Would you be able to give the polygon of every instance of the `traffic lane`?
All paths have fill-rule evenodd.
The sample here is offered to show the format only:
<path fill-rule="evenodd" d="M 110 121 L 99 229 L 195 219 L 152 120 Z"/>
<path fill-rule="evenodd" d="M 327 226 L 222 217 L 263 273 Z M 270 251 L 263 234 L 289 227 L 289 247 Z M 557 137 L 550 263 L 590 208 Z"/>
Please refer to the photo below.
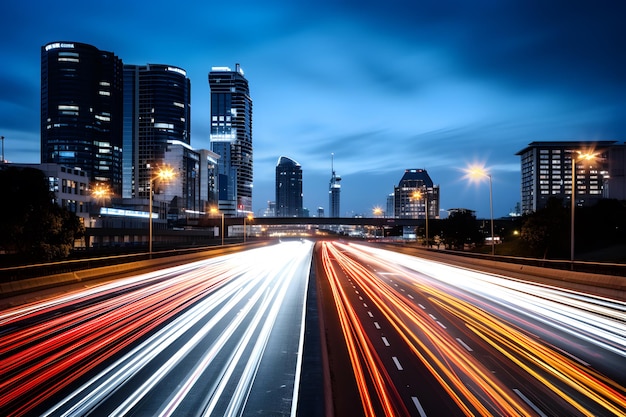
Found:
<path fill-rule="evenodd" d="M 129 318 L 128 311 L 123 308 L 136 308 L 137 316 L 143 319 L 142 314 L 146 312 L 145 308 L 151 307 L 155 299 L 162 299 L 158 310 L 160 314 L 155 313 L 157 318 L 162 320 L 157 327 L 160 328 L 160 325 L 165 325 L 178 313 L 184 313 L 188 311 L 200 300 L 207 298 L 212 294 L 224 292 L 218 291 L 218 287 L 226 282 L 245 282 L 245 280 L 230 280 L 223 277 L 212 275 L 212 267 L 208 269 L 198 268 L 193 273 L 187 272 L 179 277 L 179 281 L 172 284 L 172 287 L 180 287 L 184 291 L 192 291 L 191 293 L 187 293 L 183 299 L 177 299 L 165 290 L 157 291 L 148 290 L 145 288 L 137 292 L 137 299 L 134 301 L 127 300 L 116 314 L 123 320 Z M 63 303 L 55 301 L 46 302 L 39 306 L 28 306 L 19 311 L 10 311 L 5 314 L 3 318 L 7 327 L 11 326 L 11 321 L 27 320 L 28 312 L 32 312 L 37 316 L 42 309 L 51 308 L 63 309 Z M 64 385 L 54 384 L 50 384 L 46 385 L 45 382 L 51 382 L 50 378 L 38 382 L 33 380 L 23 379 L 18 380 L 22 386 L 28 385 L 36 387 L 28 393 L 39 401 L 49 397 L 53 394 L 54 390 L 62 390 Z M 244 263 L 240 257 L 231 264 L 226 262 L 212 261 L 218 268 L 224 268 L 228 271 L 237 274 L 245 269 Z M 104 363 L 105 359 L 109 362 L 111 352 L 116 349 L 102 345 L 97 355 L 87 357 L 99 361 L 97 366 L 91 369 L 99 369 L 100 364 Z M 56 358 L 63 367 L 69 364 L 80 367 L 79 371 L 83 371 L 82 363 L 76 361 L 75 357 L 61 355 Z M 144 336 L 157 328 L 150 327 L 153 323 L 149 320 L 140 324 L 139 327 L 142 331 L 148 332 L 143 335 Z M 70 378 L 60 378 L 66 384 L 86 374 L 82 373 L 77 376 L 78 372 L 69 373 Z M 129 338 L 125 338 L 120 342 L 113 344 L 116 348 L 121 345 L 125 346 L 123 350 L 127 347 L 134 344 L 139 339 L 133 340 L 133 344 L 129 342 Z M 17 407 L 31 407 L 36 405 L 35 403 L 29 404 L 25 404 L 24 398 L 18 397 L 12 397 L 17 399 L 18 404 L 13 404 Z M 97 322 L 94 318 L 91 323 L 101 324 L 93 327 L 97 328 L 102 328 L 112 330 L 106 326 L 112 322 Z M 11 361 L 5 357 L 1 359 L 3 366 L 11 366 Z M 210 311 L 211 304 L 208 304 L 199 314 L 206 313 Z M 270 253 L 265 253 L 262 258 L 269 259 L 273 259 Z M 115 343 L 114 333 L 110 332 L 109 336 L 111 341 Z M 49 375 L 56 376 L 55 372 L 49 372 Z M 109 318 L 110 314 L 106 313 L 103 317 Z M 162 341 L 155 344 L 162 347 Z M 88 325 L 89 321 L 87 319 L 83 325 Z M 245 259 L 249 258 L 251 254 L 246 254 Z M 285 255 L 284 248 L 280 255 Z M 175 315 L 173 316 L 168 316 L 169 312 Z M 3 379 L 8 375 L 4 372 Z M 9 384 L 10 388 L 16 388 L 10 384 Z M 107 319 L 100 317 L 101 321 Z M 12 395 L 15 390 L 10 390 Z M 102 289 L 102 291 L 108 291 L 108 289 Z M 45 391 L 49 388 L 53 391 Z M 144 293 L 146 290 L 151 294 Z M 167 302 L 173 303 L 169 306 Z M 131 328 L 134 326 L 127 326 L 125 327 Z M 40 389 L 39 396 L 37 389 Z M 310 254 L 310 245 L 308 250 Z M 55 385 L 50 388 L 49 385 Z M 214 299 L 210 300 L 215 303 Z M 88 365 L 92 365 L 91 361 Z M 6 382 L 5 378 L 2 382 Z M 74 300 L 68 302 L 74 302 Z"/>
<path fill-rule="evenodd" d="M 623 408 L 623 388 L 613 381 L 606 381 L 604 377 L 573 362 L 568 356 L 552 350 L 545 351 L 545 343 L 535 336 L 514 327 L 505 327 L 503 323 L 477 311 L 473 311 L 471 303 L 459 304 L 459 307 L 451 310 L 450 306 L 453 299 L 447 293 L 459 292 L 449 285 L 446 292 L 434 290 L 441 284 L 433 283 L 425 286 L 419 282 L 430 279 L 424 275 L 421 279 L 407 279 L 406 284 L 410 287 L 419 287 L 421 292 L 425 293 L 445 310 L 453 311 L 452 316 L 458 316 L 466 323 L 473 323 L 471 332 L 466 337 L 472 337 L 476 344 L 490 345 L 493 354 L 485 358 L 498 357 L 499 368 L 508 370 L 503 375 L 513 374 L 518 385 L 522 382 L 524 387 L 533 386 L 533 392 L 541 393 L 534 399 L 548 405 L 546 408 L 553 409 L 555 405 L 562 407 L 565 400 L 580 412 L 589 411 L 601 414 L 608 411 L 615 412 Z M 532 400 L 533 394 L 525 394 L 523 389 L 513 388 L 514 393 L 535 408 L 535 404 Z M 494 329 L 500 329 L 495 332 L 488 329 L 480 329 L 484 322 L 490 322 Z M 397 276 L 406 276 L 408 272 L 404 271 Z M 476 335 L 482 335 L 481 340 L 476 340 Z M 559 369 L 555 372 L 548 372 L 552 368 Z M 545 387 L 551 387 L 552 394 Z M 380 269 L 380 261 L 375 263 Z M 484 360 L 488 365 L 492 360 Z M 389 286 L 398 284 L 390 282 Z M 558 398 L 553 397 L 558 392 Z"/>
<path fill-rule="evenodd" d="M 359 318 L 367 332 L 374 348 L 378 353 L 398 393 L 410 415 L 434 415 L 461 416 L 465 415 L 459 407 L 451 401 L 448 392 L 442 388 L 439 382 L 429 371 L 427 366 L 416 357 L 414 350 L 400 334 L 394 325 L 367 295 L 363 287 L 348 278 L 348 282 L 353 291 L 351 295 L 351 301 L 358 313 Z"/>

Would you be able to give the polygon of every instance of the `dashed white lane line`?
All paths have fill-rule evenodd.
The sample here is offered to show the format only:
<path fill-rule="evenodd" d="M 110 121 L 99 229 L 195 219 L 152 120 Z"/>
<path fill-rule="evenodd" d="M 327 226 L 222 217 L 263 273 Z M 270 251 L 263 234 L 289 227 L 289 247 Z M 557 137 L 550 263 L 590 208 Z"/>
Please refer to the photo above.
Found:
<path fill-rule="evenodd" d="M 456 339 L 467 351 L 472 352 L 473 350 L 472 348 L 467 345 L 464 341 L 459 338 L 456 338 Z"/>
<path fill-rule="evenodd" d="M 439 321 L 437 319 L 436 323 L 441 327 L 444 329 L 447 329 L 447 327 Z"/>
<path fill-rule="evenodd" d="M 373 313 L 372 315 L 371 311 L 369 311 L 367 312 L 370 317 L 373 318 Z"/>
<path fill-rule="evenodd" d="M 386 346 L 390 346 L 390 345 L 386 337 L 385 338 L 383 335 L 382 340 L 385 345 Z"/>
<path fill-rule="evenodd" d="M 392 357 L 393 360 L 398 370 L 403 370 L 403 368 L 400 363 L 396 356 Z"/>
<path fill-rule="evenodd" d="M 525 402 L 538 414 L 542 417 L 549 417 L 541 411 L 537 406 L 520 391 L 517 389 L 513 389 L 514 392 Z"/>
<path fill-rule="evenodd" d="M 414 299 L 414 297 L 410 294 L 408 294 L 408 296 L 410 299 Z"/>
<path fill-rule="evenodd" d="M 420 417 L 427 417 L 427 416 L 420 403 L 417 397 L 414 396 L 410 398 L 412 398 L 413 402 L 417 409 L 419 413 Z"/>
<path fill-rule="evenodd" d="M 378 322 L 374 322 L 374 327 L 375 325 L 376 329 L 381 329 L 381 328 Z"/>
<path fill-rule="evenodd" d="M 421 304 L 418 304 L 419 307 L 424 310 L 426 309 L 426 307 L 420 303 Z"/>
<path fill-rule="evenodd" d="M 429 315 L 433 320 L 437 320 L 437 319 L 433 314 L 429 314 Z"/>
<path fill-rule="evenodd" d="M 363 303 L 363 306 L 367 308 L 368 307 L 366 303 Z"/>

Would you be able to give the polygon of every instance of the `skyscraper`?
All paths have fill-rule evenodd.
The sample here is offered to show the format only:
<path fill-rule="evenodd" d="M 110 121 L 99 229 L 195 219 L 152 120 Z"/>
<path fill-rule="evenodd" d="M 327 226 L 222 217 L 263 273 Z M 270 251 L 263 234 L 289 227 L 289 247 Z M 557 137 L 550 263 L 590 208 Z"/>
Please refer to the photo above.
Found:
<path fill-rule="evenodd" d="M 527 147 L 517 153 L 521 159 L 521 180 L 522 214 L 528 214 L 544 208 L 550 198 L 562 199 L 564 203 L 571 204 L 572 184 L 572 155 L 578 156 L 578 152 L 593 152 L 597 157 L 588 161 L 576 161 L 576 183 L 575 194 L 577 206 L 589 206 L 593 205 L 603 198 L 610 198 L 608 183 L 618 177 L 614 171 L 609 176 L 610 160 L 609 154 L 612 148 L 619 149 L 616 141 L 540 141 L 530 143 Z M 623 166 L 621 167 L 623 179 Z M 613 198 L 620 196 L 616 194 Z"/>
<path fill-rule="evenodd" d="M 394 214 L 396 218 L 426 219 L 426 212 L 429 219 L 439 218 L 439 186 L 434 184 L 426 170 L 422 169 L 407 169 L 399 182 L 398 186 L 394 187 Z"/>
<path fill-rule="evenodd" d="M 78 168 L 87 172 L 90 182 L 106 184 L 117 195 L 121 194 L 122 174 L 122 61 L 111 52 L 101 51 L 94 46 L 75 42 L 53 42 L 41 47 L 41 163 L 55 163 L 72 168 Z"/>
<path fill-rule="evenodd" d="M 340 217 L 340 200 L 341 184 L 340 186 L 341 177 L 337 175 L 334 169 L 334 154 L 331 154 L 331 177 L 329 185 L 329 217 Z"/>
<path fill-rule="evenodd" d="M 276 216 L 281 217 L 302 217 L 303 213 L 302 172 L 301 165 L 292 159 L 281 155 L 276 166 Z"/>
<path fill-rule="evenodd" d="M 191 179 L 196 178 L 193 167 L 199 162 L 199 155 L 190 148 L 191 104 L 191 86 L 184 70 L 170 65 L 150 64 L 144 66 L 132 65 L 124 65 L 124 89 L 123 198 L 148 198 L 150 178 L 154 175 L 154 170 L 174 160 L 178 166 L 173 166 L 178 172 L 177 177 L 187 189 L 179 193 L 181 198 L 190 194 L 198 194 L 193 191 L 196 187 Z M 186 201 L 182 206 L 192 208 Z M 177 157 L 166 154 L 173 151 Z"/>
<path fill-rule="evenodd" d="M 219 210 L 228 215 L 235 215 L 239 212 L 252 212 L 253 162 L 252 133 L 252 101 L 250 97 L 248 83 L 239 64 L 234 71 L 227 67 L 213 67 L 208 77 L 211 94 L 211 150 L 220 156 L 218 167 L 218 186 Z"/>

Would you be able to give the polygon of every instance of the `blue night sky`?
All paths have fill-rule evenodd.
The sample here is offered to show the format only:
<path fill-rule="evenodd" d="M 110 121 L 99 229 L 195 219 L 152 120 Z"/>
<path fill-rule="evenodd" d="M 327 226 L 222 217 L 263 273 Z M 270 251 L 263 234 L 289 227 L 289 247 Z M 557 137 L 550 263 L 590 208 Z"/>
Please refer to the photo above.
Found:
<path fill-rule="evenodd" d="M 257 215 L 274 197 L 275 164 L 281 154 L 296 160 L 303 166 L 304 204 L 314 214 L 318 205 L 328 210 L 328 186 L 333 152 L 336 170 L 342 177 L 342 214 L 370 214 L 374 206 L 382 206 L 407 168 L 425 168 L 440 187 L 442 209 L 462 207 L 476 210 L 479 218 L 489 217 L 488 183 L 469 184 L 461 169 L 472 163 L 483 163 L 493 176 L 494 216 L 506 215 L 520 199 L 520 160 L 515 154 L 532 141 L 561 140 L 626 140 L 626 4 L 621 0 L 575 0 L 373 1 L 319 0 L 314 2 L 273 0 L 224 2 L 118 1 L 62 1 L 2 2 L 0 9 L 0 135 L 5 136 L 5 157 L 11 162 L 39 162 L 40 47 L 52 41 L 79 41 L 116 54 L 127 64 L 171 64 L 185 69 L 192 84 L 192 147 L 209 149 L 209 91 L 207 76 L 212 66 L 231 66 L 240 63 L 250 84 L 253 102 L 254 208 Z"/>

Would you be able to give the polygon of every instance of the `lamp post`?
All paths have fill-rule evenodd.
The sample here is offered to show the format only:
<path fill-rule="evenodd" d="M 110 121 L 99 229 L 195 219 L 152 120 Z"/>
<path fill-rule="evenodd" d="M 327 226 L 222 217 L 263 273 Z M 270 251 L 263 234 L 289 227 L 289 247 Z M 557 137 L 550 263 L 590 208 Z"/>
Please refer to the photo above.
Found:
<path fill-rule="evenodd" d="M 244 243 L 246 243 L 247 233 L 246 218 L 248 221 L 248 222 L 252 221 L 254 218 L 252 214 L 250 212 L 248 215 L 244 217 L 244 238 Z"/>
<path fill-rule="evenodd" d="M 172 179 L 176 176 L 174 170 L 170 167 L 163 167 L 165 168 L 160 168 L 158 172 L 150 179 L 149 184 L 149 253 L 150 257 L 152 256 L 153 248 L 153 191 L 156 180 L 167 181 Z"/>
<path fill-rule="evenodd" d="M 489 180 L 489 193 L 490 207 L 491 237 L 491 252 L 492 256 L 495 255 L 495 245 L 494 230 L 493 207 L 492 179 L 491 174 L 486 171 L 483 167 L 477 166 L 473 166 L 466 169 L 467 177 L 471 180 L 476 180 L 482 177 L 487 177 Z"/>
<path fill-rule="evenodd" d="M 219 211 L 219 209 L 215 207 L 211 207 L 213 208 L 210 208 L 210 213 L 213 214 L 221 214 L 221 228 L 220 232 L 221 238 L 221 245 L 224 246 L 224 213 Z"/>
<path fill-rule="evenodd" d="M 428 192 L 425 186 L 424 191 L 418 190 L 413 193 L 412 198 L 417 200 L 422 199 L 424 200 L 425 210 L 425 240 L 427 248 L 429 245 L 429 237 L 428 204 Z M 419 218 L 419 211 L 418 216 Z"/>
<path fill-rule="evenodd" d="M 572 167 L 571 178 L 572 183 L 571 186 L 571 217 L 570 234 L 571 232 L 570 241 L 570 259 L 573 263 L 575 256 L 575 217 L 576 195 L 576 174 L 575 167 L 577 159 L 588 160 L 593 160 L 597 156 L 593 153 L 583 153 L 580 151 L 570 151 L 572 156 L 571 157 L 571 169 Z M 578 153 L 578 156 L 574 155 Z"/>
<path fill-rule="evenodd" d="M 385 217 L 385 213 L 382 208 L 377 206 L 378 207 L 374 207 L 373 211 L 373 215 L 376 216 L 380 216 L 384 218 Z M 384 236 L 384 225 L 381 225 L 381 238 L 385 237 Z M 377 235 L 376 227 L 375 229 L 375 240 L 376 238 L 376 233 Z"/>

